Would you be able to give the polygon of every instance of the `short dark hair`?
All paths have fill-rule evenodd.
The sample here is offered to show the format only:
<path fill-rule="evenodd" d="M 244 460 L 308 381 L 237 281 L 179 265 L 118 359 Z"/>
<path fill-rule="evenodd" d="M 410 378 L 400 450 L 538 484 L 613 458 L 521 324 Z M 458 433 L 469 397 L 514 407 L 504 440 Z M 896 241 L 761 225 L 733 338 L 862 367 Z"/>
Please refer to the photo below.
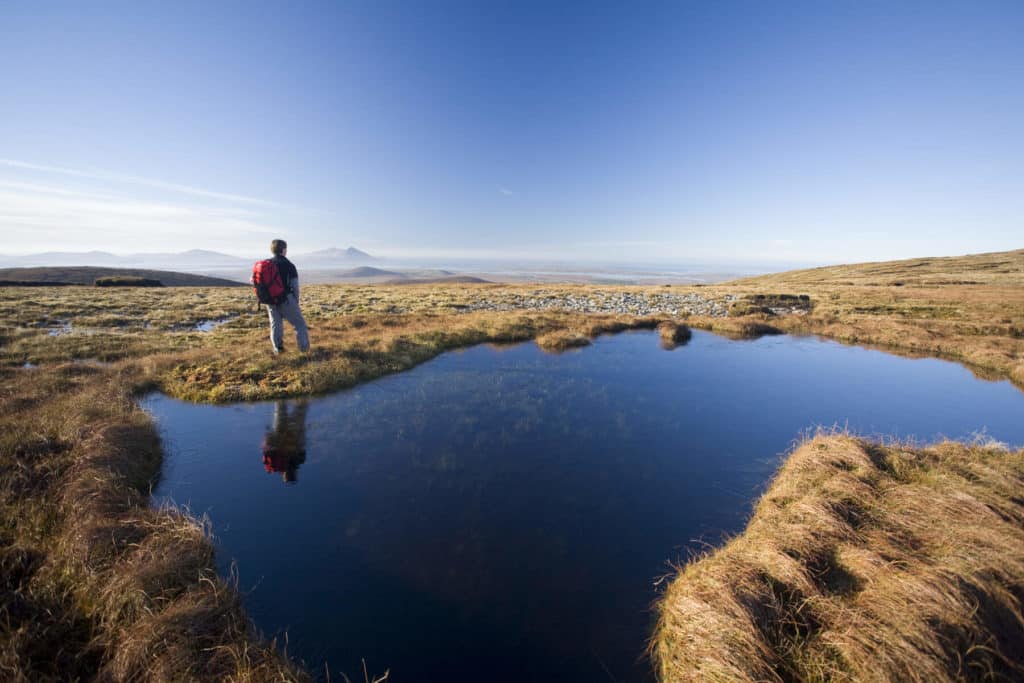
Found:
<path fill-rule="evenodd" d="M 281 239 L 274 239 L 271 243 L 270 248 L 271 252 L 276 255 L 280 255 L 287 247 L 287 243 Z"/>

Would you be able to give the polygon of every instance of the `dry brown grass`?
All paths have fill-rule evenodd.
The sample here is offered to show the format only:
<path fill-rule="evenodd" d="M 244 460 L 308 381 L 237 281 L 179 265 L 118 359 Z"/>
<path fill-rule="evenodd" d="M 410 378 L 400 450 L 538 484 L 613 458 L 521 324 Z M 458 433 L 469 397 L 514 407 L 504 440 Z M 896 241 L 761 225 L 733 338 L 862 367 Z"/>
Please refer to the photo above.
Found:
<path fill-rule="evenodd" d="M 578 348 L 590 345 L 592 341 L 590 337 L 582 333 L 570 330 L 557 330 L 559 331 L 548 332 L 537 337 L 536 342 L 541 349 L 551 352 L 558 352 L 567 350 L 573 348 Z"/>
<path fill-rule="evenodd" d="M 0 288 L 0 304 L 6 312 L 0 324 L 0 364 L 51 363 L 71 358 L 107 361 L 150 357 L 156 354 L 179 356 L 184 364 L 169 391 L 196 400 L 224 400 L 301 394 L 346 385 L 323 380 L 324 376 L 354 372 L 336 359 L 353 345 L 370 344 L 368 351 L 390 353 L 382 344 L 397 332 L 429 329 L 467 334 L 467 342 L 488 341 L 496 327 L 506 326 L 513 340 L 533 338 L 556 330 L 577 330 L 580 344 L 591 316 L 573 313 L 521 310 L 527 302 L 570 297 L 583 300 L 596 293 L 642 295 L 652 302 L 665 295 L 695 293 L 720 301 L 727 295 L 743 297 L 731 306 L 730 318 L 690 317 L 688 325 L 740 337 L 783 332 L 815 334 L 850 343 L 877 346 L 901 353 L 955 359 L 984 374 L 1007 377 L 1024 387 L 1024 250 L 996 254 L 833 267 L 765 276 L 705 287 L 637 287 L 633 286 L 450 284 L 390 286 L 380 285 L 314 285 L 303 288 L 303 305 L 315 345 L 321 352 L 298 379 L 290 369 L 265 362 L 265 317 L 254 312 L 249 288 L 168 288 L 105 293 L 92 288 Z M 194 331 L 197 322 L 230 318 L 212 334 Z M 802 310 L 792 315 L 771 315 L 763 312 L 773 306 L 791 304 Z M 71 333 L 52 336 L 43 326 L 71 322 Z M 363 324 L 388 327 L 377 334 L 360 334 L 349 328 Z M 253 374 L 276 374 L 264 387 L 254 387 Z M 484 300 L 501 311 L 469 313 Z M 231 387 L 218 399 L 217 383 Z M 206 357 L 232 359 L 207 364 Z M 514 331 L 520 324 L 538 329 Z M 286 367 L 294 358 L 278 361 Z"/>
<path fill-rule="evenodd" d="M 392 332 L 407 326 L 465 330 L 464 316 L 490 317 L 487 325 L 515 327 L 514 316 L 537 317 L 553 328 L 526 334 L 525 339 L 559 329 L 577 329 L 583 337 L 589 316 L 548 311 L 522 311 L 523 302 L 562 297 L 586 298 L 594 293 L 642 295 L 653 301 L 662 295 L 694 293 L 719 300 L 726 295 L 742 296 L 729 318 L 691 317 L 688 325 L 738 337 L 783 332 L 816 334 L 849 343 L 877 346 L 909 355 L 929 355 L 957 360 L 982 373 L 1009 378 L 1024 387 L 1024 251 L 979 256 L 844 266 L 772 275 L 705 287 L 627 287 L 623 286 L 451 284 L 394 286 L 318 285 L 303 288 L 303 305 L 317 348 L 342 350 L 361 337 L 346 330 L 353 325 L 385 321 Z M 67 287 L 59 288 L 0 288 L 0 302 L 6 313 L 0 324 L 0 363 L 51 363 L 70 358 L 109 361 L 169 354 L 196 359 L 189 392 L 177 393 L 205 401 L 212 397 L 213 384 L 203 389 L 204 355 L 188 356 L 195 350 L 257 359 L 255 366 L 240 362 L 220 363 L 207 374 L 228 385 L 243 385 L 242 398 L 254 398 L 247 373 L 264 371 L 265 325 L 264 315 L 255 313 L 248 288 L 170 288 L 99 293 L 95 288 Z M 787 303 L 779 295 L 807 296 L 808 302 L 794 302 L 807 310 L 795 315 L 770 315 L 762 312 L 771 305 Z M 304 393 L 313 378 L 308 374 L 303 382 L 274 379 L 271 395 Z M 344 367 L 331 363 L 329 354 L 313 361 L 324 373 L 347 372 Z M 197 322 L 230 318 L 212 334 L 194 331 Z M 42 326 L 71 322 L 71 333 L 52 336 Z M 504 310 L 490 313 L 467 313 L 484 300 Z M 362 342 L 379 342 L 384 335 L 363 335 Z"/>
<path fill-rule="evenodd" d="M 65 680 L 138 681 L 200 680 L 279 681 L 305 680 L 306 676 L 257 636 L 240 606 L 238 593 L 215 573 L 212 544 L 204 525 L 177 511 L 150 508 L 148 490 L 159 474 L 161 455 L 158 437 L 148 416 L 136 407 L 131 395 L 132 379 L 109 369 L 66 363 L 42 372 L 4 370 L 0 376 L 3 411 L 0 421 L 0 509 L 3 520 L 0 549 L 3 584 L 0 593 L 0 679 L 15 681 Z"/>
<path fill-rule="evenodd" d="M 602 315 L 580 316 L 582 315 L 561 314 L 553 317 L 548 313 L 546 326 L 554 329 L 549 332 L 540 333 L 535 340 L 538 346 L 545 351 L 557 353 L 590 345 L 593 338 L 603 334 L 615 333 L 630 329 L 649 329 L 665 324 L 673 324 L 666 321 L 661 323 L 661 318 L 639 318 L 628 316 Z"/>
<path fill-rule="evenodd" d="M 692 338 L 692 333 L 689 327 L 685 324 L 670 321 L 666 321 L 659 324 L 657 328 L 663 348 L 673 348 L 677 346 L 686 344 Z"/>
<path fill-rule="evenodd" d="M 1024 451 L 1011 452 L 997 445 L 939 444 L 928 448 L 877 444 L 842 434 L 818 436 L 800 445 L 790 456 L 757 506 L 745 532 L 719 549 L 682 567 L 658 605 L 660 616 L 652 647 L 662 681 L 908 681 L 1019 680 L 1024 674 L 1024 617 L 1021 612 L 1024 582 Z"/>
<path fill-rule="evenodd" d="M 89 288 L 0 288 L 0 302 L 9 312 L 0 323 L 0 364 L 18 366 L 27 363 L 46 365 L 70 359 L 112 362 L 130 359 L 154 372 L 153 381 L 175 396 L 197 400 L 242 400 L 319 393 L 405 368 L 448 349 L 477 343 L 523 341 L 553 332 L 573 332 L 577 338 L 633 326 L 635 315 L 589 315 L 559 311 L 515 310 L 520 300 L 543 290 L 528 287 L 458 284 L 441 286 L 374 286 L 322 285 L 303 288 L 303 309 L 310 326 L 315 352 L 309 356 L 270 357 L 264 312 L 255 312 L 251 292 L 245 288 L 167 288 L 110 292 Z M 197 322 L 228 319 L 211 334 L 195 331 Z M 509 310 L 470 311 L 483 298 Z M 552 296 L 579 293 L 579 287 L 543 289 Z"/>
<path fill-rule="evenodd" d="M 314 353 L 270 356 L 264 315 L 255 313 L 248 288 L 98 290 L 94 288 L 0 288 L 0 512 L 0 680 L 48 680 L 97 677 L 103 680 L 290 680 L 304 676 L 251 631 L 234 592 L 212 569 L 212 549 L 202 524 L 178 512 L 150 510 L 147 489 L 158 474 L 161 456 L 152 425 L 135 407 L 130 392 L 152 387 L 192 400 L 229 401 L 322 393 L 411 367 L 454 347 L 535 339 L 546 349 L 569 348 L 602 333 L 666 322 L 664 335 L 680 336 L 679 320 L 522 309 L 524 302 L 605 292 L 656 297 L 695 291 L 706 297 L 742 296 L 729 318 L 684 317 L 688 325 L 738 337 L 785 332 L 811 333 L 911 354 L 955 358 L 988 377 L 1007 376 L 1024 387 L 1024 252 L 819 269 L 698 288 L 660 288 L 559 285 L 308 286 L 302 292 Z M 689 566 L 667 595 L 656 646 L 666 680 L 685 678 L 689 665 L 725 680 L 740 673 L 775 678 L 901 679 L 910 656 L 938 654 L 914 676 L 955 671 L 948 654 L 959 651 L 965 677 L 987 666 L 1006 672 L 1023 660 L 1002 661 L 1006 625 L 1020 630 L 1020 505 L 1006 507 L 1006 486 L 1020 487 L 1019 455 L 966 446 L 878 451 L 854 440 L 838 440 L 844 466 L 795 453 L 776 482 L 802 481 L 791 494 L 804 503 L 768 514 L 763 500 L 748 532 L 705 561 Z M 979 524 L 930 526 L 930 495 L 942 514 L 970 514 Z M 808 296 L 796 315 L 765 312 L 794 300 L 779 295 Z M 996 540 L 987 532 L 994 515 L 1018 530 Z M 720 611 L 683 611 L 721 593 Z M 210 334 L 194 330 L 197 322 L 229 319 Z M 906 599 L 912 618 L 899 619 L 891 598 Z M 503 311 L 471 312 L 484 299 Z M 731 578 L 751 592 L 736 594 Z"/>
<path fill-rule="evenodd" d="M 131 394 L 156 385 L 175 395 L 212 401 L 318 393 L 408 368 L 448 349 L 477 343 L 521 341 L 546 334 L 592 335 L 658 323 L 628 316 L 588 316 L 513 312 L 357 314 L 329 318 L 312 313 L 317 349 L 311 355 L 267 355 L 263 319 L 242 309 L 250 302 L 233 291 L 191 292 L 188 301 L 135 290 L 102 297 L 73 288 L 31 291 L 40 298 L 17 306 L 2 352 L 8 364 L 0 369 L 0 505 L 6 525 L 0 529 L 0 680 L 60 680 L 64 679 L 257 681 L 304 680 L 307 676 L 256 634 L 243 613 L 236 590 L 214 572 L 213 547 L 204 524 L 176 510 L 152 510 L 147 492 L 159 474 L 161 453 L 154 426 L 135 404 Z M 78 331 L 51 337 L 47 329 L 31 327 L 47 304 Z M 183 329 L 196 321 L 233 314 L 235 319 L 208 335 Z M 35 369 L 19 369 L 20 354 L 40 346 Z M 74 362 L 81 355 L 115 360 L 108 364 Z M 121 322 L 136 305 L 142 307 L 131 327 Z M 107 355 L 91 353 L 105 347 Z"/>
<path fill-rule="evenodd" d="M 918 286 L 991 286 L 1020 285 L 1024 276 L 1024 249 L 1014 251 L 986 253 L 951 257 L 926 257 L 894 261 L 860 263 L 792 271 L 740 280 L 736 284 L 754 283 L 794 284 L 887 287 Z"/>
<path fill-rule="evenodd" d="M 989 377 L 1005 377 L 1024 388 L 1024 250 L 991 254 L 850 265 L 789 272 L 726 283 L 708 289 L 715 292 L 729 292 L 751 296 L 776 293 L 809 294 L 812 310 L 804 315 L 752 317 L 784 332 L 816 334 L 847 343 L 876 346 L 916 356 L 933 356 L 956 360 Z M 737 324 L 732 320 L 698 319 L 688 321 L 691 325 L 717 331 L 723 326 Z"/>
<path fill-rule="evenodd" d="M 610 331 L 653 326 L 657 321 L 621 316 L 590 316 L 567 314 L 519 312 L 483 312 L 454 315 L 416 314 L 352 316 L 319 324 L 315 329 L 315 349 L 308 355 L 294 354 L 277 357 L 251 350 L 265 347 L 264 331 L 253 334 L 245 344 L 196 349 L 184 354 L 153 355 L 138 364 L 148 379 L 165 393 L 184 399 L 219 402 L 320 394 L 410 368 L 451 349 L 483 343 L 508 343 L 535 339 L 546 350 L 556 351 L 589 343 L 589 338 Z"/>

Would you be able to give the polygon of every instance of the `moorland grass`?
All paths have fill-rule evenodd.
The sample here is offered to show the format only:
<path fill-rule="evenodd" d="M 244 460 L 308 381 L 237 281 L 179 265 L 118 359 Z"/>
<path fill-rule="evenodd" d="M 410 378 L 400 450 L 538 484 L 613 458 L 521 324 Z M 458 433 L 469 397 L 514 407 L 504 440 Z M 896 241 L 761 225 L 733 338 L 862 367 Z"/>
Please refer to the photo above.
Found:
<path fill-rule="evenodd" d="M 160 474 L 161 450 L 152 420 L 136 406 L 131 393 L 133 381 L 119 370 L 69 363 L 41 371 L 0 370 L 3 404 L 0 418 L 0 509 L 3 521 L 0 560 L 3 582 L 0 594 L 0 678 L 6 681 L 82 680 L 137 681 L 204 680 L 267 681 L 302 681 L 307 676 L 256 634 L 242 610 L 237 590 L 216 574 L 210 537 L 202 522 L 174 509 L 157 510 L 149 506 L 149 490 Z"/>
<path fill-rule="evenodd" d="M 670 348 L 685 344 L 691 339 L 692 333 L 690 329 L 686 324 L 669 321 L 658 324 L 657 328 L 663 347 Z"/>
<path fill-rule="evenodd" d="M 466 314 L 455 318 L 434 314 L 361 315 L 316 324 L 318 348 L 312 353 L 274 357 L 253 352 L 267 345 L 261 319 L 225 304 L 222 296 L 217 303 L 159 311 L 143 309 L 145 316 L 169 322 L 162 331 L 101 325 L 120 318 L 132 304 L 120 300 L 107 311 L 94 303 L 81 315 L 55 318 L 73 329 L 53 336 L 48 328 L 23 326 L 5 335 L 6 364 L 0 367 L 0 506 L 5 522 L 0 531 L 0 678 L 11 681 L 85 679 L 121 681 L 302 681 L 309 676 L 257 633 L 244 615 L 236 589 L 215 573 L 212 541 L 204 523 L 177 509 L 152 509 L 148 492 L 160 474 L 161 452 L 153 422 L 134 403 L 135 394 L 155 387 L 192 400 L 219 401 L 319 393 L 411 367 L 451 348 L 486 342 L 510 342 L 563 332 L 594 335 L 658 322 L 624 316 L 567 316 L 514 313 Z M 207 335 L 179 329 L 222 310 L 239 318 Z M 39 366 L 23 369 L 19 364 L 23 348 L 44 344 Z M 81 363 L 82 357 L 109 359 L 109 363 Z M 87 335 L 80 332 L 83 318 L 93 326 Z M 128 300 L 148 299 L 132 292 Z"/>
<path fill-rule="evenodd" d="M 940 443 L 929 447 L 875 443 L 844 434 L 825 434 L 806 441 L 793 451 L 758 504 L 743 534 L 681 568 L 658 604 L 659 620 L 651 646 L 660 678 L 665 681 L 904 681 L 1019 680 L 1024 674 L 1024 618 L 1021 611 L 1024 585 L 1024 450 L 1013 452 L 997 444 Z"/>
<path fill-rule="evenodd" d="M 259 348 L 266 344 L 261 333 L 249 344 L 196 349 L 186 354 L 152 355 L 138 364 L 150 384 L 173 396 L 192 401 L 225 402 L 322 394 L 410 368 L 449 350 L 484 343 L 509 343 L 535 339 L 544 350 L 556 351 L 589 343 L 590 338 L 603 333 L 656 325 L 657 320 L 624 316 L 596 316 L 514 313 L 469 313 L 456 316 L 412 314 L 355 317 L 340 324 L 325 323 L 316 327 L 315 349 L 308 354 L 295 354 L 276 357 L 251 353 L 252 344 Z"/>
<path fill-rule="evenodd" d="M 591 338 L 579 332 L 568 330 L 560 330 L 543 334 L 536 338 L 536 342 L 539 347 L 547 351 L 555 352 L 559 352 L 574 348 L 580 348 L 591 344 Z"/>
<path fill-rule="evenodd" d="M 705 288 L 715 293 L 731 292 L 749 296 L 785 293 L 810 295 L 808 313 L 783 316 L 761 316 L 763 322 L 787 333 L 818 335 L 846 343 L 871 346 L 916 357 L 931 356 L 959 361 L 985 378 L 1007 378 L 1024 389 L 1024 250 L 976 255 L 848 265 L 772 274 Z M 697 319 L 688 320 L 691 326 L 715 330 L 740 323 L 741 319 Z"/>
<path fill-rule="evenodd" d="M 842 267 L 770 276 L 709 287 L 670 289 L 743 304 L 727 318 L 596 315 L 554 310 L 521 310 L 525 300 L 624 292 L 656 299 L 664 288 L 471 284 L 303 287 L 303 305 L 315 347 L 310 354 L 269 355 L 264 313 L 255 312 L 251 292 L 244 287 L 99 290 L 91 287 L 0 288 L 0 509 L 0 678 L 7 680 L 302 680 L 305 675 L 255 633 L 238 604 L 238 595 L 212 570 L 212 547 L 203 523 L 175 510 L 151 510 L 147 491 L 159 473 L 161 454 L 151 421 L 134 406 L 133 394 L 153 387 L 190 401 L 231 401 L 318 394 L 412 367 L 449 349 L 478 343 L 534 340 L 555 351 L 607 332 L 661 324 L 674 338 L 685 325 L 740 337 L 783 332 L 810 333 L 907 354 L 955 358 L 986 378 L 1008 377 L 1024 388 L 1024 251 L 972 257 Z M 1016 671 L 1023 658 L 1009 654 L 1013 627 L 1019 630 L 1021 558 L 990 535 L 992 515 L 1020 528 L 1019 511 L 1005 503 L 1006 482 L 1020 490 L 1019 454 L 951 443 L 928 450 L 899 448 L 889 453 L 844 436 L 794 452 L 776 482 L 802 481 L 792 495 L 810 495 L 778 524 L 761 524 L 763 500 L 748 530 L 724 550 L 684 569 L 663 600 L 654 649 L 664 680 L 686 680 L 696 665 L 710 677 L 763 676 L 767 679 L 899 679 L 921 647 L 930 658 L 919 671 L 948 677 L 960 661 L 966 678 L 981 670 Z M 984 524 L 928 527 L 930 509 L 886 507 L 892 502 L 923 505 L 928 495 Z M 820 445 L 843 452 L 837 473 L 828 458 L 801 456 Z M 897 619 L 890 598 L 909 599 L 911 618 Z M 231 319 L 208 334 L 194 330 L 199 321 Z M 863 593 L 863 614 L 843 601 Z M 693 602 L 718 590 L 723 603 Z M 753 670 L 727 668 L 748 657 Z M 950 552 L 929 555 L 932 540 Z M 779 306 L 797 309 L 784 316 L 771 311 Z M 685 612 L 696 603 L 708 611 Z"/>
<path fill-rule="evenodd" d="M 315 345 L 326 349 L 349 326 L 385 319 L 391 331 L 424 323 L 441 329 L 456 325 L 463 315 L 491 316 L 494 321 L 518 313 L 543 319 L 541 333 L 578 328 L 583 338 L 589 316 L 572 312 L 520 310 L 526 301 L 566 298 L 584 299 L 596 293 L 641 295 L 652 302 L 665 295 L 694 293 L 721 302 L 727 295 L 735 297 L 729 318 L 679 314 L 691 327 L 742 338 L 777 333 L 814 334 L 846 343 L 874 346 L 910 356 L 933 356 L 959 361 L 984 377 L 1005 377 L 1024 388 L 1024 251 L 963 257 L 842 266 L 777 274 L 706 287 L 638 287 L 632 286 L 449 284 L 389 286 L 381 285 L 313 285 L 303 288 L 303 309 L 312 328 Z M 239 347 L 258 358 L 266 318 L 255 312 L 251 290 L 247 287 L 134 289 L 109 293 L 90 288 L 48 288 L 0 288 L 0 304 L 6 312 L 0 328 L 0 364 L 54 363 L 68 358 L 110 360 L 214 348 L 230 356 Z M 217 379 L 229 383 L 246 383 L 246 364 L 236 363 L 218 368 Z M 194 331 L 197 322 L 232 318 L 213 335 Z M 50 336 L 47 328 L 70 322 L 73 333 Z M 793 308 L 797 312 L 782 316 L 764 312 L 778 306 Z M 276 381 L 271 395 L 281 395 L 281 383 Z M 305 382 L 293 384 L 296 394 L 305 390 Z M 473 311 L 485 302 L 494 311 Z M 346 371 L 337 366 L 324 372 Z"/>

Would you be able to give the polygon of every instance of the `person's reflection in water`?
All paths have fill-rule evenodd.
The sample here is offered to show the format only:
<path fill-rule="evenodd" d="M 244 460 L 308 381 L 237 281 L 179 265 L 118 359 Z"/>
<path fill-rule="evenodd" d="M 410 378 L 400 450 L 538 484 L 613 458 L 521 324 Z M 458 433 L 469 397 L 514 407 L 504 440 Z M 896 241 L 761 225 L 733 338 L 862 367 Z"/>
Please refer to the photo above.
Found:
<path fill-rule="evenodd" d="M 275 405 L 273 427 L 265 434 L 262 446 L 263 462 L 267 472 L 281 472 L 284 483 L 295 483 L 297 479 L 297 471 L 300 465 L 305 462 L 306 451 L 305 432 L 308 403 L 304 401 L 294 403 L 291 412 L 287 401 L 277 401 Z"/>

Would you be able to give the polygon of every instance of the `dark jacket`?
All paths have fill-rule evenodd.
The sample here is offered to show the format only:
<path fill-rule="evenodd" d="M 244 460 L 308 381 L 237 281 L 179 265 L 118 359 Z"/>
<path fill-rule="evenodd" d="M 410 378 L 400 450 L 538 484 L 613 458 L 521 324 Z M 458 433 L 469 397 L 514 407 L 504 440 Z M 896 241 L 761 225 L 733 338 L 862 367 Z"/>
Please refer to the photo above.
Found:
<path fill-rule="evenodd" d="M 298 279 L 297 270 L 293 263 L 284 256 L 280 255 L 275 255 L 271 260 L 275 262 L 282 279 L 286 291 L 290 293 L 297 294 L 296 284 Z"/>

